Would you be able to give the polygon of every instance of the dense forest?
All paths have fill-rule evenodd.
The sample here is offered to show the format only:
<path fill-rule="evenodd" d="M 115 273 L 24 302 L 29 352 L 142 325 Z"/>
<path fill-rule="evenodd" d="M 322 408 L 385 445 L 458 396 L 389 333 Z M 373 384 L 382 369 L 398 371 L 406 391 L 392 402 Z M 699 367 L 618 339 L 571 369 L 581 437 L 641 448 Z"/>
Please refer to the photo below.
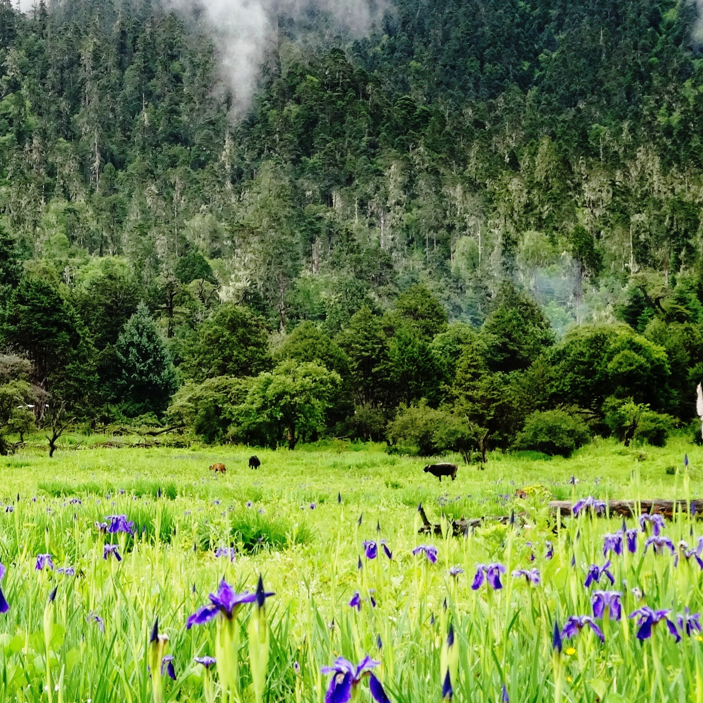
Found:
<path fill-rule="evenodd" d="M 133 423 L 179 429 L 208 442 L 233 441 L 290 446 L 327 436 L 384 440 L 394 449 L 424 454 L 452 450 L 483 461 L 488 449 L 518 447 L 565 454 L 597 434 L 661 444 L 672 427 L 688 427 L 695 417 L 695 387 L 703 378 L 703 68 L 695 3 L 679 0 L 393 0 L 362 37 L 331 31 L 329 17 L 312 6 L 296 19 L 281 17 L 251 104 L 243 114 L 222 71 L 217 46 L 197 12 L 178 11 L 151 0 L 67 0 L 22 13 L 0 0 L 0 452 L 11 451 L 38 427 L 56 438 L 70 424 L 90 430 Z"/>

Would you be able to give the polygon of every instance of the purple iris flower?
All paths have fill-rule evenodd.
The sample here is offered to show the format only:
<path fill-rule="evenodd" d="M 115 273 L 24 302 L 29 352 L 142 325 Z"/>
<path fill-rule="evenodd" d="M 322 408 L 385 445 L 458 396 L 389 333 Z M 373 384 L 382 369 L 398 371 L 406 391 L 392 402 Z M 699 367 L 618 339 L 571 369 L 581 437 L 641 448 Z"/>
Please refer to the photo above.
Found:
<path fill-rule="evenodd" d="M 684 615 L 677 615 L 677 622 L 682 634 L 686 634 L 690 636 L 695 633 L 700 633 L 703 629 L 701 622 L 701 613 L 690 614 L 690 609 L 686 607 Z"/>
<path fill-rule="evenodd" d="M 225 547 L 221 547 L 216 550 L 215 555 L 216 558 L 221 558 L 225 557 L 229 558 L 232 563 L 235 559 L 236 555 L 236 550 L 231 547 L 227 548 Z"/>
<path fill-rule="evenodd" d="M 529 570 L 524 569 L 520 569 L 512 572 L 512 575 L 514 578 L 525 577 L 528 583 L 530 583 L 537 586 L 540 582 L 540 573 L 537 568 L 533 568 Z"/>
<path fill-rule="evenodd" d="M 54 570 L 54 566 L 52 556 L 51 554 L 39 554 L 36 559 L 36 563 L 35 568 L 37 571 L 41 571 L 45 568 L 48 568 L 50 570 Z"/>
<path fill-rule="evenodd" d="M 448 570 L 448 574 L 453 577 L 453 578 L 458 579 L 459 576 L 464 573 L 464 569 L 455 565 Z"/>
<path fill-rule="evenodd" d="M 331 667 L 323 667 L 320 673 L 332 675 L 326 695 L 325 703 L 346 703 L 351 700 L 353 691 L 365 675 L 370 677 L 370 688 L 372 696 L 377 703 L 390 703 L 381 683 L 371 672 L 379 663 L 367 656 L 356 666 L 342 657 L 338 657 Z"/>
<path fill-rule="evenodd" d="M 355 608 L 359 611 L 361 610 L 361 597 L 359 591 L 355 592 L 350 601 L 349 604 L 350 607 Z"/>
<path fill-rule="evenodd" d="M 103 634 L 105 631 L 104 621 L 102 618 L 92 611 L 86 616 L 86 622 L 95 622 Z"/>
<path fill-rule="evenodd" d="M 655 554 L 661 554 L 665 548 L 669 550 L 671 555 L 675 553 L 675 546 L 670 538 L 663 536 L 657 535 L 650 537 L 646 540 L 644 548 L 645 553 L 650 545 L 653 546 Z"/>
<path fill-rule="evenodd" d="M 639 618 L 637 623 L 638 629 L 636 635 L 637 639 L 642 641 L 651 637 L 654 626 L 662 621 L 666 622 L 669 632 L 675 637 L 677 642 L 681 639 L 675 624 L 669 619 L 668 615 L 671 611 L 667 609 L 655 610 L 647 606 L 643 606 L 629 615 L 628 618 Z"/>
<path fill-rule="evenodd" d="M 112 533 L 119 533 L 124 532 L 133 535 L 134 533 L 134 522 L 128 520 L 126 515 L 120 514 L 122 515 L 116 515 L 108 516 L 104 519 L 108 522 L 107 532 Z"/>
<path fill-rule="evenodd" d="M 506 567 L 499 563 L 493 563 L 489 565 L 477 564 L 477 570 L 471 588 L 478 591 L 485 579 L 494 590 L 499 590 L 503 588 L 502 584 L 500 580 L 500 575 L 506 573 Z"/>
<path fill-rule="evenodd" d="M 10 607 L 7 601 L 1 588 L 0 589 L 0 613 L 5 613 L 9 611 Z M 6 567 L 0 563 L 0 582 L 2 581 L 6 573 Z"/>
<path fill-rule="evenodd" d="M 546 549 L 545 558 L 546 560 L 550 560 L 553 558 L 554 554 L 554 546 L 552 542 L 546 540 L 545 545 Z"/>
<path fill-rule="evenodd" d="M 602 618 L 606 610 L 608 610 L 610 618 L 614 620 L 620 620 L 622 614 L 621 593 L 618 591 L 594 591 L 591 598 L 591 602 L 593 607 L 593 613 L 595 618 Z"/>
<path fill-rule="evenodd" d="M 98 521 L 94 523 L 96 529 L 101 532 L 106 532 L 109 525 L 105 522 L 100 522 Z"/>
<path fill-rule="evenodd" d="M 658 514 L 641 514 L 639 520 L 642 532 L 647 532 L 648 527 L 651 526 L 654 536 L 659 536 L 665 525 L 665 520 L 663 516 L 657 513 Z"/>
<path fill-rule="evenodd" d="M 368 540 L 363 542 L 363 546 L 365 550 L 365 555 L 367 559 L 371 560 L 376 559 L 378 552 L 378 544 L 374 541 Z"/>
<path fill-rule="evenodd" d="M 687 562 L 693 557 L 702 571 L 703 569 L 703 560 L 696 549 L 689 549 L 688 544 L 684 541 L 679 541 L 678 548 L 674 560 L 674 566 L 678 567 L 679 562 L 681 555 L 685 558 Z"/>
<path fill-rule="evenodd" d="M 553 635 L 553 647 L 558 653 L 562 653 L 563 643 L 561 633 L 557 620 L 554 624 Z"/>
<path fill-rule="evenodd" d="M 623 534 L 621 530 L 612 534 L 605 534 L 604 539 L 603 554 L 606 558 L 611 551 L 618 555 L 618 556 L 623 554 Z"/>
<path fill-rule="evenodd" d="M 612 586 L 615 582 L 614 577 L 610 570 L 611 561 L 609 560 L 601 567 L 595 564 L 589 565 L 587 576 L 585 583 L 586 588 L 593 584 L 597 584 L 604 575 L 610 582 Z"/>
<path fill-rule="evenodd" d="M 429 561 L 434 564 L 437 560 L 438 551 L 436 547 L 429 545 L 420 545 L 413 550 L 411 554 L 416 555 L 422 553 L 424 553 Z"/>
<path fill-rule="evenodd" d="M 216 658 L 208 656 L 203 657 L 195 657 L 194 660 L 195 662 L 200 664 L 206 668 L 207 670 L 216 664 Z"/>
<path fill-rule="evenodd" d="M 62 567 L 58 569 L 58 573 L 61 574 L 68 576 L 75 576 L 75 568 L 73 567 L 67 566 L 69 567 Z"/>
<path fill-rule="evenodd" d="M 504 682 L 502 686 L 501 697 L 501 703 L 510 703 L 510 700 L 506 685 Z"/>
<path fill-rule="evenodd" d="M 385 540 L 382 540 L 381 542 L 383 550 L 386 556 L 389 560 L 393 560 L 393 555 L 391 550 L 388 547 Z"/>
<path fill-rule="evenodd" d="M 606 513 L 605 512 L 606 505 L 604 501 L 598 500 L 591 496 L 580 500 L 575 503 L 572 508 L 572 513 L 574 517 L 578 516 L 581 512 L 590 510 L 597 515 Z"/>
<path fill-rule="evenodd" d="M 111 554 L 119 563 L 122 559 L 122 558 L 118 550 L 118 545 L 108 544 L 104 545 L 103 559 L 106 561 Z"/>
<path fill-rule="evenodd" d="M 567 620 L 561 634 L 562 638 L 569 639 L 575 637 L 587 624 L 601 641 L 604 642 L 604 637 L 603 633 L 591 616 L 570 616 Z"/>
<path fill-rule="evenodd" d="M 163 657 L 161 665 L 161 675 L 164 676 L 165 672 L 172 680 L 176 681 L 176 676 L 174 667 L 173 662 L 173 655 L 167 655 Z"/>
<path fill-rule="evenodd" d="M 637 541 L 638 529 L 629 529 L 625 531 L 627 546 L 628 551 L 633 554 L 637 552 Z"/>
<path fill-rule="evenodd" d="M 188 618 L 186 627 L 189 629 L 195 624 L 204 624 L 215 618 L 219 612 L 228 619 L 232 619 L 241 605 L 247 603 L 254 603 L 257 599 L 257 593 L 253 593 L 245 592 L 241 594 L 237 594 L 231 586 L 223 579 L 220 584 L 217 593 L 213 593 L 209 594 L 211 606 L 204 606 Z M 262 593 L 264 599 L 274 595 L 274 593 Z"/>
<path fill-rule="evenodd" d="M 443 684 L 442 689 L 442 696 L 444 701 L 448 700 L 452 700 L 453 696 L 453 690 L 449 670 L 447 670 Z"/>

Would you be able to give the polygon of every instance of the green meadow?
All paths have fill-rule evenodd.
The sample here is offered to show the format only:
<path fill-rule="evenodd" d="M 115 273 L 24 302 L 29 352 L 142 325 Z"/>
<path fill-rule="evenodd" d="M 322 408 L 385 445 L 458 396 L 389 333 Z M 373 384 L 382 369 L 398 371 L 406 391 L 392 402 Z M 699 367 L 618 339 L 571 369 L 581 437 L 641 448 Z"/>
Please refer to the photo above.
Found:
<path fill-rule="evenodd" d="M 548 514 L 549 499 L 698 498 L 703 487 L 703 449 L 675 436 L 665 448 L 624 446 L 598 439 L 566 460 L 532 453 L 492 454 L 485 470 L 460 464 L 456 482 L 423 473 L 424 459 L 388 455 L 382 446 L 334 442 L 275 451 L 230 446 L 199 448 L 129 448 L 130 437 L 101 448 L 97 438 L 68 436 L 51 460 L 37 438 L 21 453 L 1 460 L 0 560 L 7 570 L 0 584 L 10 609 L 0 616 L 0 700 L 98 703 L 106 701 L 343 701 L 343 690 L 328 692 L 330 677 L 320 671 L 341 656 L 357 664 L 366 654 L 379 664 L 372 671 L 390 701 L 608 701 L 701 700 L 703 693 L 701 638 L 694 621 L 675 619 L 702 607 L 701 570 L 693 557 L 681 557 L 677 566 L 669 549 L 643 548 L 651 533 L 639 532 L 636 553 L 609 554 L 611 575 L 584 587 L 590 564 L 604 565 L 603 535 L 622 529 L 621 521 L 597 518 L 587 511 L 560 524 Z M 263 609 L 245 602 L 230 621 L 219 612 L 212 623 L 185 625 L 224 580 L 238 592 L 255 590 L 260 575 L 270 596 Z M 593 620 L 603 634 L 604 644 L 589 623 L 555 649 L 553 635 L 556 622 L 561 632 L 570 616 L 594 616 L 592 599 L 598 590 L 620 592 L 622 619 L 607 614 Z M 683 555 L 682 539 L 693 549 L 703 529 L 686 513 L 667 523 L 663 532 Z M 651 638 L 637 639 L 639 618 L 626 617 L 643 606 L 668 610 L 680 642 L 663 620 L 653 625 Z M 475 591 L 472 586 L 478 565 L 503 564 L 500 589 L 485 581 Z M 448 518 L 487 518 L 467 537 L 450 537 Z M 443 535 L 418 535 L 420 502 L 432 521 L 443 524 Z M 118 514 L 134 525 L 130 532 L 109 532 L 99 526 Z M 351 687 L 352 700 L 372 701 L 367 675 Z M 262 648 L 252 645 L 257 623 L 267 634 L 262 675 Z M 413 550 L 422 545 L 437 548 L 436 562 Z M 538 569 L 538 585 L 512 572 Z M 50 554 L 53 568 L 36 569 L 39 554 Z M 216 475 L 207 468 L 217 461 L 227 465 L 226 475 Z M 161 676 L 154 657 L 173 656 Z M 194 660 L 205 655 L 219 659 L 210 669 Z M 150 642 L 157 617 L 162 649 Z M 252 452 L 262 460 L 259 471 L 247 468 Z M 231 639 L 221 639 L 229 624 L 237 628 Z M 514 523 L 492 519 L 513 514 Z M 371 559 L 368 543 L 375 542 L 376 554 Z"/>

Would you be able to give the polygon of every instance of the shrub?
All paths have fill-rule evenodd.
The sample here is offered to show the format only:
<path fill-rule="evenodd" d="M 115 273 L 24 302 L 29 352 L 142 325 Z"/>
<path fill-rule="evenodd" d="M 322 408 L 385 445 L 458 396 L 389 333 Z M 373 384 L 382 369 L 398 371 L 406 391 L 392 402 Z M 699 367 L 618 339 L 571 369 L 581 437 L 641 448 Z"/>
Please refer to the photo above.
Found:
<path fill-rule="evenodd" d="M 634 403 L 632 399 L 624 400 L 609 398 L 603 405 L 604 421 L 614 435 L 628 447 L 632 441 L 647 443 L 654 446 L 664 446 L 673 426 L 674 421 L 671 416 L 652 411 L 647 404 Z"/>
<path fill-rule="evenodd" d="M 535 411 L 527 418 L 523 430 L 518 434 L 515 444 L 516 449 L 532 450 L 551 455 L 559 455 L 567 457 L 576 449 L 590 441 L 590 432 L 585 422 L 580 418 L 563 410 Z"/>

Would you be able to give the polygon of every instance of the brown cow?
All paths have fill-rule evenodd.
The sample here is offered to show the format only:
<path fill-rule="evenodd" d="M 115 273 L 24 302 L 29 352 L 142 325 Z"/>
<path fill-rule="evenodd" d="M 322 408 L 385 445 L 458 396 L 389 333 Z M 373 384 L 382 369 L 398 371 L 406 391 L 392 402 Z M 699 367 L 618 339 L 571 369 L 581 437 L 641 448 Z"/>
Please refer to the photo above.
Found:
<path fill-rule="evenodd" d="M 224 464 L 222 463 L 215 463 L 208 468 L 216 473 L 220 473 L 225 474 L 226 472 L 226 468 Z"/>

